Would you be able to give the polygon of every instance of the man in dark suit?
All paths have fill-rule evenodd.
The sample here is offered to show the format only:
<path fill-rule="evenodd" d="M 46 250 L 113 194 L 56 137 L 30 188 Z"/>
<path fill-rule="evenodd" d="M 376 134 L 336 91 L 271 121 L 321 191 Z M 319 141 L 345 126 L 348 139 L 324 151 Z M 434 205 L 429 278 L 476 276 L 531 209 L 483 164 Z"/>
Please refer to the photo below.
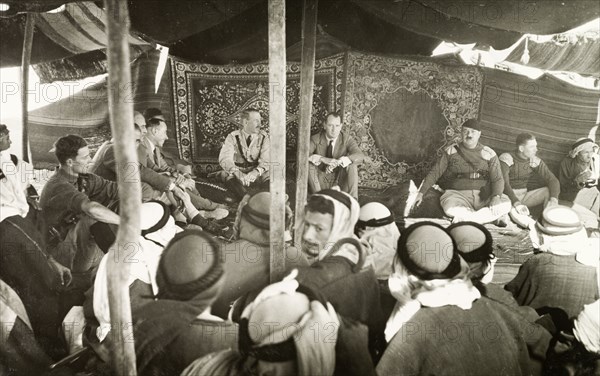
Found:
<path fill-rule="evenodd" d="M 309 153 L 309 188 L 312 193 L 338 185 L 342 191 L 346 192 L 358 199 L 358 175 L 357 164 L 364 160 L 365 156 L 354 139 L 348 133 L 342 132 L 343 125 L 339 113 L 329 113 L 323 124 L 323 131 L 311 137 Z"/>

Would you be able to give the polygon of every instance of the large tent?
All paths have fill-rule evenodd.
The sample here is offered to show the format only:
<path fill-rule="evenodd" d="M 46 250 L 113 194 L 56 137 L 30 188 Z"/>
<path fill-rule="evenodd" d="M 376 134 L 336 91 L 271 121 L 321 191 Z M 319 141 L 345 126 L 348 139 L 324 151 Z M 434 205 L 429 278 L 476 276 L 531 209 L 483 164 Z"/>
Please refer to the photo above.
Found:
<path fill-rule="evenodd" d="M 391 56 L 429 56 L 442 40 L 460 44 L 473 43 L 477 49 L 510 50 L 506 62 L 519 62 L 526 50 L 531 56 L 528 66 L 598 76 L 600 45 L 597 39 L 584 37 L 565 40 L 558 34 L 600 17 L 599 2 L 585 0 L 569 2 L 553 1 L 530 2 L 481 0 L 476 2 L 399 0 L 329 0 L 319 2 L 316 58 L 324 58 L 341 52 L 354 51 Z M 129 0 L 132 27 L 129 41 L 136 84 L 133 88 L 136 107 L 158 106 L 172 116 L 170 69 L 168 65 L 157 88 L 153 88 L 155 71 L 160 59 L 155 49 L 158 45 L 167 47 L 170 57 L 177 60 L 216 65 L 229 64 L 249 64 L 267 59 L 267 0 L 187 1 L 155 1 Z M 36 12 L 31 61 L 42 82 L 80 79 L 106 72 L 106 16 L 102 2 L 53 0 L 23 1 L 8 0 L 0 15 L 0 67 L 20 66 L 26 17 L 25 12 Z M 89 88 L 75 97 L 32 113 L 31 123 L 40 125 L 32 142 L 34 153 L 51 161 L 47 154 L 49 136 L 66 127 L 88 136 L 107 134 L 107 126 L 99 134 L 95 129 L 107 123 L 107 97 L 97 94 L 104 89 L 101 82 L 97 87 Z M 286 5 L 286 40 L 288 61 L 300 61 L 302 40 L 301 35 L 302 2 L 288 1 Z M 84 119 L 79 119 L 73 105 L 83 100 L 93 111 Z M 549 42 L 537 43 L 525 36 L 534 34 L 556 34 Z M 177 154 L 176 136 L 171 128 L 170 150 Z M 66 114 L 69 123 L 57 124 L 58 114 Z"/>
<path fill-rule="evenodd" d="M 321 59 L 310 70 L 322 75 L 298 85 L 310 92 L 314 83 L 328 93 L 320 98 L 324 111 L 341 108 L 345 117 L 350 116 L 349 128 L 372 158 L 369 174 L 371 188 L 382 188 L 429 167 L 426 157 L 441 149 L 437 143 L 448 144 L 464 120 L 479 116 L 490 136 L 498 145 L 509 145 L 515 133 L 505 122 L 522 120 L 521 114 L 540 118 L 538 123 L 525 122 L 524 128 L 531 127 L 533 132 L 558 132 L 556 139 L 586 135 L 597 115 L 597 92 L 575 90 L 545 76 L 537 85 L 544 90 L 537 107 L 511 98 L 513 84 L 528 89 L 531 82 L 502 73 L 465 65 L 451 56 L 441 60 L 430 58 L 432 51 L 443 41 L 474 44 L 480 49 L 506 49 L 522 42 L 524 35 L 561 33 L 600 17 L 600 2 L 584 0 L 569 2 L 551 0 L 535 2 L 479 0 L 474 2 L 414 0 L 322 0 L 318 9 L 319 36 L 316 49 Z M 131 33 L 112 33 L 108 90 L 102 82 L 73 97 L 79 108 L 86 106 L 97 116 L 90 124 L 95 125 L 110 113 L 113 130 L 129 136 L 116 142 L 123 155 L 123 164 L 136 161 L 130 126 L 132 104 L 116 99 L 119 80 L 143 83 L 135 90 L 129 90 L 140 107 L 165 106 L 177 128 L 176 140 L 190 153 L 201 138 L 192 138 L 197 119 L 205 115 L 191 107 L 205 98 L 192 96 L 189 92 L 203 84 L 213 85 L 223 76 L 230 76 L 232 66 L 242 73 L 255 74 L 252 84 L 261 95 L 253 95 L 243 103 L 259 103 L 269 113 L 278 155 L 284 162 L 288 113 L 285 100 L 300 98 L 297 92 L 280 96 L 270 103 L 262 84 L 276 78 L 291 84 L 301 70 L 292 60 L 300 55 L 303 3 L 295 0 L 287 1 L 285 45 L 290 52 L 288 62 L 270 39 L 282 35 L 266 28 L 274 13 L 283 16 L 267 6 L 267 0 L 227 0 L 179 1 L 128 0 L 132 25 Z M 27 26 L 35 25 L 31 61 L 44 81 L 77 79 L 107 72 L 108 22 L 114 30 L 128 30 L 106 14 L 101 2 L 53 0 L 0 1 L 0 67 L 20 66 Z M 545 69 L 568 69 L 586 75 L 597 75 L 597 42 L 580 48 L 576 40 L 550 63 L 544 56 L 555 52 L 534 52 L 530 64 Z M 281 250 L 275 251 L 275 245 L 283 239 L 284 175 L 272 181 L 271 218 L 271 278 L 278 277 L 283 265 Z M 120 229 L 117 244 L 124 245 L 139 234 L 136 214 L 128 209 L 139 206 L 139 187 L 132 182 L 127 188 L 119 175 L 121 197 L 131 205 L 122 211 L 125 225 Z M 82 126 L 69 103 L 62 102 L 31 115 L 32 122 L 54 125 L 60 133 L 65 123 L 55 121 L 72 115 L 74 127 Z M 119 318 L 127 322 L 130 318 L 129 307 L 113 308 L 113 302 L 127 303 L 128 293 L 122 291 L 111 296 L 111 310 L 124 309 Z M 406 121 L 407 134 L 389 136 L 397 118 Z M 390 152 L 405 147 L 395 141 L 410 143 L 416 156 Z M 167 47 L 172 63 L 165 65 L 162 54 L 155 49 L 160 46 Z M 127 42 L 131 51 L 132 72 L 126 63 Z M 116 266 L 108 282 L 118 286 Z M 552 150 L 557 156 L 563 152 L 564 141 Z M 312 117 L 304 115 L 304 130 L 310 127 Z M 517 47 L 511 61 L 526 53 Z M 573 51 L 582 63 L 570 65 L 573 55 Z M 579 123 L 565 131 L 565 122 Z M 236 108 L 225 116 L 233 125 L 232 114 Z M 115 346 L 125 346 L 125 341 L 115 340 Z M 156 69 L 169 73 L 155 77 Z M 43 139 L 57 135 L 40 133 Z M 115 347 L 117 357 L 126 356 Z M 89 102 L 89 95 L 95 95 L 96 102 Z M 398 101 L 406 101 L 406 106 L 397 106 Z M 503 102 L 493 95 L 502 93 Z M 555 130 L 553 121 L 562 122 Z"/>

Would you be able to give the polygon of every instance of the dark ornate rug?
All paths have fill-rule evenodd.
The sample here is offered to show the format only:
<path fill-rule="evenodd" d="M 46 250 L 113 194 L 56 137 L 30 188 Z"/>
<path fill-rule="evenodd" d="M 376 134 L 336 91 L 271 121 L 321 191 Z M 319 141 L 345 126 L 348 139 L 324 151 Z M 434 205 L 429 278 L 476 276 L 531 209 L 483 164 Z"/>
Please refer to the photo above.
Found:
<path fill-rule="evenodd" d="M 300 63 L 291 63 L 287 65 L 287 83 L 286 87 L 268 81 L 268 66 L 266 62 L 246 65 L 224 66 L 191 63 L 172 59 L 171 63 L 177 137 L 180 154 L 182 158 L 193 162 L 200 174 L 207 174 L 218 169 L 218 155 L 226 136 L 231 132 L 241 127 L 240 114 L 246 109 L 251 108 L 258 109 L 262 116 L 264 130 L 268 132 L 269 120 L 268 116 L 270 97 L 280 91 L 285 90 L 287 106 L 286 128 L 287 132 L 286 148 L 288 161 L 293 163 L 295 159 L 300 96 Z M 312 132 L 317 132 L 327 113 L 339 109 L 342 96 L 342 83 L 345 55 L 337 55 L 316 61 L 312 124 Z"/>

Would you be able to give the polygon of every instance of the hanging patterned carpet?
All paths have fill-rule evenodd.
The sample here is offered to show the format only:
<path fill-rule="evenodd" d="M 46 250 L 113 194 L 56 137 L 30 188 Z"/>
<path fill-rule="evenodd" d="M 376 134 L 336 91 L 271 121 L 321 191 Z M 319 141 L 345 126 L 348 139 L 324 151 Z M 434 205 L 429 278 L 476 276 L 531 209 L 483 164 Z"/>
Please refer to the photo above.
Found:
<path fill-rule="evenodd" d="M 468 118 L 477 116 L 483 75 L 474 67 L 444 65 L 432 59 L 400 58 L 388 58 L 351 52 L 316 61 L 312 127 L 313 134 L 319 131 L 320 125 L 328 111 L 342 111 L 344 123 L 369 158 L 359 167 L 360 185 L 364 187 L 381 188 L 422 177 L 439 151 L 455 139 L 457 127 Z M 230 66 L 219 66 L 192 63 L 171 59 L 176 130 L 180 156 L 194 163 L 200 173 L 209 173 L 219 168 L 217 161 L 219 151 L 227 134 L 241 126 L 239 114 L 246 108 L 256 108 L 261 112 L 264 126 L 268 130 L 268 107 L 271 90 L 283 90 L 279 85 L 268 83 L 268 67 L 266 63 Z M 287 161 L 294 161 L 299 113 L 299 79 L 300 67 L 298 63 L 290 63 L 287 67 L 286 99 L 287 103 Z"/>
<path fill-rule="evenodd" d="M 483 78 L 478 68 L 461 65 L 442 64 L 431 58 L 395 58 L 349 53 L 347 62 L 343 108 L 344 120 L 369 158 L 359 169 L 360 185 L 369 188 L 382 189 L 405 182 L 422 179 L 440 152 L 451 143 L 455 142 L 459 127 L 466 119 L 477 116 Z"/>
<path fill-rule="evenodd" d="M 220 169 L 218 165 L 218 155 L 225 138 L 231 132 L 241 127 L 240 114 L 248 108 L 258 109 L 261 114 L 263 123 L 263 130 L 268 131 L 269 109 L 270 96 L 285 89 L 287 109 L 286 125 L 287 135 L 286 147 L 288 161 L 294 161 L 299 118 L 300 86 L 300 65 L 296 63 L 287 64 L 287 84 L 284 88 L 280 84 L 268 82 L 268 63 L 230 66 L 218 66 L 185 62 L 171 59 L 177 139 L 181 158 L 194 162 L 199 173 L 208 173 Z M 344 55 L 337 55 L 330 58 L 318 60 L 316 64 L 313 107 L 312 129 L 315 133 L 328 112 L 339 108 L 342 92 L 341 82 L 344 66 Z"/>

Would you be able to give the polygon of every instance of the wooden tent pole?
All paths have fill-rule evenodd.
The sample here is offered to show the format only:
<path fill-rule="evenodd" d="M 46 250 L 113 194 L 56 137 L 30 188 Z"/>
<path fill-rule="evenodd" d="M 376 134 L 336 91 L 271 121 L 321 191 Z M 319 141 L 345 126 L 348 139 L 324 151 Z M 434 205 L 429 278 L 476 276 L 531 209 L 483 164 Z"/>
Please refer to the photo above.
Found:
<path fill-rule="evenodd" d="M 285 268 L 284 241 L 285 214 L 286 136 L 286 54 L 285 21 L 285 0 L 269 0 L 268 5 L 269 85 L 270 100 L 269 110 L 270 146 L 270 188 L 271 196 L 270 219 L 270 282 L 278 281 L 283 275 Z"/>
<path fill-rule="evenodd" d="M 21 71 L 21 93 L 22 115 L 22 159 L 27 162 L 30 162 L 29 157 L 29 139 L 28 102 L 29 80 L 29 73 L 33 40 L 36 14 L 34 13 L 27 13 L 24 38 L 22 54 Z"/>
<path fill-rule="evenodd" d="M 310 136 L 312 113 L 313 94 L 315 63 L 315 53 L 317 18 L 318 0 L 304 0 L 302 32 L 302 56 L 301 65 L 300 120 L 297 143 L 297 175 L 296 186 L 295 215 L 294 244 L 300 249 L 302 234 L 302 229 L 299 225 L 303 219 L 304 213 L 304 208 L 307 198 L 307 191 L 309 168 L 309 164 L 308 160 L 309 156 Z"/>
<path fill-rule="evenodd" d="M 117 162 L 117 177 L 120 201 L 120 224 L 116 241 L 109 251 L 109 261 L 107 265 L 112 344 L 111 349 L 112 370 L 114 375 L 136 375 L 136 361 L 133 337 L 131 308 L 129 297 L 129 287 L 127 283 L 130 265 L 127 259 L 139 249 L 141 190 L 137 153 L 134 135 L 132 103 L 126 99 L 131 97 L 131 78 L 129 45 L 128 40 L 130 24 L 127 0 L 105 0 L 105 7 L 107 18 L 108 50 L 108 66 L 109 114 L 114 143 L 115 155 Z"/>

